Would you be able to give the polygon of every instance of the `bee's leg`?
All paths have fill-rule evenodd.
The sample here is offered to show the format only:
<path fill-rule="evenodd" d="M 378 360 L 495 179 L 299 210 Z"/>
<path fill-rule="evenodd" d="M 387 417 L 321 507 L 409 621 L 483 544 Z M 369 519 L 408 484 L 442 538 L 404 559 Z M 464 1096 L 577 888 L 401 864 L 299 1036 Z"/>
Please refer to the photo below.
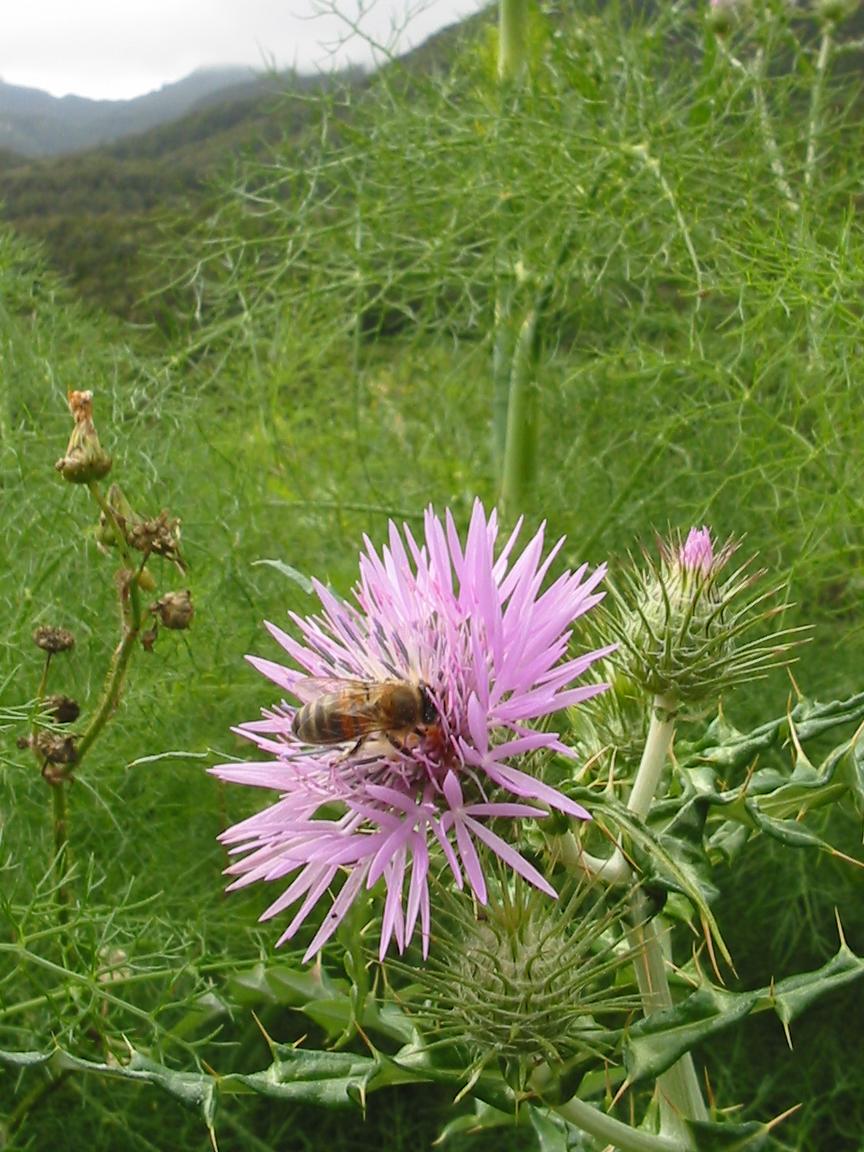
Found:
<path fill-rule="evenodd" d="M 407 731 L 405 737 L 401 738 L 392 732 L 388 732 L 384 733 L 388 741 L 394 749 L 402 753 L 406 753 L 416 746 L 423 738 L 425 731 L 426 730 L 419 726 Z M 412 740 L 415 736 L 417 741 Z"/>
<path fill-rule="evenodd" d="M 341 755 L 334 761 L 334 765 L 342 764 L 351 759 L 355 758 L 362 748 L 369 740 L 368 734 L 363 734 L 349 750 Z"/>

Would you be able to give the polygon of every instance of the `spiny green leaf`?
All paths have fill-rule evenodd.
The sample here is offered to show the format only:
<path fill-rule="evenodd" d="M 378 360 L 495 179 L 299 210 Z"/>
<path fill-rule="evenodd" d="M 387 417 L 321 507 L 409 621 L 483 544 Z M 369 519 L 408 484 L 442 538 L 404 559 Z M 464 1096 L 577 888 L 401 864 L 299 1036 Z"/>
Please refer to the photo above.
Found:
<path fill-rule="evenodd" d="M 249 969 L 229 978 L 232 995 L 241 1003 L 252 1004 L 264 1002 L 296 1007 L 307 1004 L 312 1001 L 334 999 L 338 995 L 344 996 L 347 1003 L 349 986 L 346 982 L 332 978 L 323 967 L 293 967 L 288 965 L 258 963 Z"/>
<path fill-rule="evenodd" d="M 723 957 L 731 965 L 731 957 L 707 901 L 716 893 L 708 877 L 707 860 L 702 850 L 691 841 L 677 839 L 668 835 L 660 835 L 637 818 L 621 803 L 608 797 L 599 798 L 585 790 L 580 793 L 591 804 L 595 820 L 602 812 L 626 835 L 641 858 L 647 878 L 683 894 L 691 901 Z"/>
<path fill-rule="evenodd" d="M 413 1079 L 410 1075 L 403 1077 L 394 1073 L 381 1058 L 344 1053 L 307 1050 L 285 1046 L 274 1046 L 274 1062 L 266 1070 L 245 1075 L 233 1074 L 223 1078 L 221 1084 L 223 1092 L 242 1086 L 260 1094 L 286 1100 L 298 1100 L 330 1107 L 350 1106 L 359 1093 L 363 1098 L 371 1088 Z"/>
<path fill-rule="evenodd" d="M 531 1106 L 527 1106 L 527 1110 L 531 1124 L 537 1137 L 539 1152 L 568 1152 L 570 1145 L 568 1134 L 568 1127 L 563 1121 L 547 1111 Z"/>
<path fill-rule="evenodd" d="M 849 950 L 844 941 L 836 955 L 819 969 L 785 979 L 774 985 L 754 991 L 734 993 L 706 984 L 672 1008 L 654 1013 L 633 1025 L 625 1043 L 625 1062 L 630 1082 L 637 1083 L 657 1076 L 668 1068 L 685 1053 L 751 1013 L 774 1010 L 785 1026 L 820 997 L 864 975 L 864 961 Z"/>
<path fill-rule="evenodd" d="M 435 1142 L 436 1146 L 443 1144 L 453 1136 L 465 1134 L 474 1134 L 500 1128 L 512 1129 L 524 1122 L 522 1118 L 524 1110 L 520 1109 L 518 1113 L 511 1111 L 504 1111 L 475 1098 L 473 1112 L 456 1117 L 444 1127 Z"/>
<path fill-rule="evenodd" d="M 52 1052 L 13 1052 L 0 1050 L 0 1063 L 17 1068 L 45 1067 L 55 1073 L 66 1071 L 95 1074 L 101 1076 L 149 1083 L 158 1086 L 183 1103 L 198 1110 L 211 1129 L 217 1099 L 216 1079 L 206 1073 L 177 1071 L 152 1060 L 134 1049 L 130 1049 L 128 1062 L 124 1064 L 93 1061 L 79 1057 L 58 1047 Z"/>
<path fill-rule="evenodd" d="M 755 1152 L 767 1146 L 772 1139 L 769 1125 L 756 1122 L 742 1123 L 721 1123 L 689 1121 L 688 1126 L 694 1138 L 694 1147 L 701 1152 L 745 1152 Z"/>
<path fill-rule="evenodd" d="M 717 717 L 698 741 L 682 744 L 678 751 L 682 763 L 686 766 L 687 762 L 707 763 L 718 769 L 729 771 L 742 770 L 752 763 L 759 754 L 776 745 L 789 735 L 791 721 L 799 741 L 803 742 L 841 725 L 849 723 L 860 724 L 864 716 L 864 693 L 859 693 L 845 700 L 822 703 L 803 697 L 788 714 L 760 725 L 748 733 L 743 733 L 733 727 L 723 714 Z"/>

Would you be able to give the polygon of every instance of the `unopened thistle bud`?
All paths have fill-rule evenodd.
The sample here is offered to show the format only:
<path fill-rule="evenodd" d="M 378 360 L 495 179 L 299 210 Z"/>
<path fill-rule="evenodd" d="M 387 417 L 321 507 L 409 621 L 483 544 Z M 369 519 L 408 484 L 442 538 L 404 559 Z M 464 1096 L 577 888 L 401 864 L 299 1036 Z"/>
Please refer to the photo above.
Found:
<path fill-rule="evenodd" d="M 502 1064 L 511 1085 L 523 1090 L 536 1066 L 595 1060 L 615 1048 L 628 1013 L 636 1003 L 632 991 L 620 983 L 620 970 L 633 957 L 627 948 L 614 945 L 615 927 L 624 917 L 624 905 L 605 906 L 606 889 L 583 882 L 570 896 L 553 901 L 520 885 L 483 909 L 477 919 L 464 903 L 445 902 L 448 910 L 442 932 L 446 947 L 438 947 L 426 967 L 412 974 L 430 992 L 425 1009 L 432 1024 L 466 1051 L 474 1067 L 495 1059 Z"/>
<path fill-rule="evenodd" d="M 54 654 L 70 650 L 74 647 L 75 639 L 72 632 L 63 628 L 43 625 L 36 628 L 32 635 L 33 640 L 37 647 L 50 654 Z"/>
<path fill-rule="evenodd" d="M 623 584 L 614 591 L 615 606 L 605 620 L 619 642 L 618 663 L 624 673 L 650 695 L 661 694 L 688 704 L 700 704 L 736 684 L 762 676 L 770 669 L 787 662 L 787 654 L 806 629 L 783 629 L 757 640 L 746 638 L 751 629 L 782 611 L 786 604 L 765 605 L 781 591 L 782 585 L 757 596 L 752 590 L 763 571 L 749 571 L 749 560 L 726 576 L 723 574 L 739 543 L 731 539 L 716 549 L 708 528 L 693 528 L 683 541 L 680 535 L 658 540 L 659 562 L 645 553 L 645 568 L 626 575 Z"/>
<path fill-rule="evenodd" d="M 88 483 L 102 478 L 109 472 L 112 464 L 111 458 L 101 447 L 93 419 L 93 393 L 89 391 L 69 391 L 68 403 L 75 421 L 65 455 L 54 466 L 70 483 Z"/>

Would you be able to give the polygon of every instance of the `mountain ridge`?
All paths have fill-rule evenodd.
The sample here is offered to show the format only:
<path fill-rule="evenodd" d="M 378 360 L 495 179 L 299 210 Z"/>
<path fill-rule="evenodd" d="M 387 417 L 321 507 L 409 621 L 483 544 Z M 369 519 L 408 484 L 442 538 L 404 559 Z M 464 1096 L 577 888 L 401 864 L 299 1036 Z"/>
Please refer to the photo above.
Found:
<path fill-rule="evenodd" d="M 26 161 L 42 157 L 67 155 L 109 145 L 125 137 L 138 134 L 182 118 L 214 100 L 222 102 L 280 91 L 298 82 L 294 71 L 260 72 L 244 65 L 220 65 L 197 69 L 181 79 L 129 100 L 98 100 L 76 95 L 56 97 L 40 89 L 0 82 L 0 153 L 13 153 Z"/>

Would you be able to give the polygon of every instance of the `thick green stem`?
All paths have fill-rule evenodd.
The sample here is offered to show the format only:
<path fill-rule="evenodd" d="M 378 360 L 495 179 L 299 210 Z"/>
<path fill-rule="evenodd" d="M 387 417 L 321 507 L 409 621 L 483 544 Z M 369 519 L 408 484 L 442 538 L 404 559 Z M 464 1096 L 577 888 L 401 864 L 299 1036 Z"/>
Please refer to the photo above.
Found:
<path fill-rule="evenodd" d="M 517 224 L 515 237 L 511 239 L 514 222 L 510 219 L 511 205 L 506 184 L 505 156 L 498 170 L 501 187 L 502 234 L 506 236 L 498 269 L 495 304 L 492 379 L 492 411 L 493 457 L 501 482 L 501 500 L 509 502 L 511 511 L 519 511 L 522 494 L 532 475 L 534 433 L 532 388 L 536 387 L 526 356 L 526 348 L 532 348 L 536 322 L 532 319 L 527 322 L 532 330 L 526 334 L 524 323 L 517 332 L 516 300 L 519 292 L 520 241 Z M 500 93 L 499 117 L 502 137 L 509 118 L 518 115 L 518 95 L 528 67 L 528 0 L 499 0 L 499 39 L 498 70 Z"/>
<path fill-rule="evenodd" d="M 579 1129 L 597 1140 L 622 1152 L 692 1152 L 694 1146 L 688 1136 L 671 1137 L 656 1135 L 636 1129 L 606 1114 L 576 1097 L 564 1104 L 555 1106 L 554 1111 Z"/>
<path fill-rule="evenodd" d="M 585 851 L 572 832 L 567 832 L 549 839 L 554 852 L 555 859 L 569 869 L 577 871 L 584 871 L 591 879 L 596 879 L 609 886 L 625 885 L 632 882 L 633 872 L 618 846 L 609 857 L 602 858 Z"/>
<path fill-rule="evenodd" d="M 499 9 L 499 40 L 498 75 L 502 84 L 513 84 L 521 80 L 527 66 L 528 52 L 528 0 L 500 0 Z"/>
<path fill-rule="evenodd" d="M 628 802 L 628 808 L 644 820 L 647 816 L 658 790 L 662 773 L 673 740 L 678 702 L 670 695 L 656 695 L 652 703 L 649 730 L 642 756 Z M 646 919 L 644 899 L 639 895 L 634 898 L 632 911 L 636 926 L 628 933 L 631 945 L 636 953 L 635 970 L 645 1016 L 672 1006 L 673 1002 L 667 976 L 667 965 L 656 923 Z M 708 1115 L 692 1056 L 688 1053 L 659 1077 L 657 1084 L 661 1114 L 661 1128 L 678 1136 L 686 1135 L 685 1119 L 707 1120 Z"/>
<path fill-rule="evenodd" d="M 493 460 L 497 475 L 502 476 L 506 442 L 512 354 L 511 321 L 513 286 L 508 280 L 509 273 L 502 268 L 498 271 L 495 303 L 493 348 L 492 357 L 492 448 Z"/>
<path fill-rule="evenodd" d="M 645 1016 L 674 1006 L 667 976 L 667 964 L 656 920 L 645 920 L 644 900 L 638 895 L 633 902 L 633 915 L 638 925 L 628 931 L 628 940 L 636 955 L 634 967 Z M 670 1068 L 658 1077 L 657 1084 L 662 1130 L 677 1137 L 685 1137 L 687 1130 L 684 1120 L 691 1119 L 704 1121 L 709 1118 L 695 1066 L 691 1054 L 687 1053 Z"/>
<path fill-rule="evenodd" d="M 649 730 L 641 760 L 628 802 L 628 808 L 642 819 L 646 818 L 657 790 L 674 733 L 677 703 L 671 696 L 657 695 L 652 702 Z"/>
<path fill-rule="evenodd" d="M 822 113 L 826 75 L 833 45 L 832 24 L 826 23 L 823 29 L 811 93 L 811 97 L 804 179 L 805 189 L 810 190 L 814 181 L 821 128 Z"/>
<path fill-rule="evenodd" d="M 521 327 L 512 356 L 506 423 L 506 434 L 499 505 L 506 515 L 515 516 L 521 509 L 525 497 L 531 489 L 536 472 L 537 442 L 537 401 L 538 385 L 536 376 L 537 364 L 537 311 L 531 308 Z"/>

